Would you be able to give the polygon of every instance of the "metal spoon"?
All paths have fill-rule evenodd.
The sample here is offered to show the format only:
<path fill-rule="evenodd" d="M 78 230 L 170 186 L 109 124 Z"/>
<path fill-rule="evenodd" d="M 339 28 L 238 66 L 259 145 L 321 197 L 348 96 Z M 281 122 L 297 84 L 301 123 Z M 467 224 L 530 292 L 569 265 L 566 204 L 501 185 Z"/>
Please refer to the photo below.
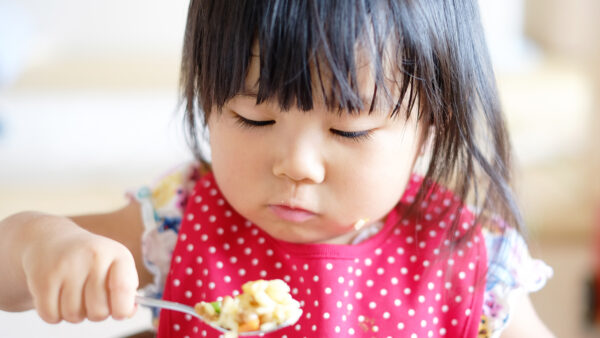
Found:
<path fill-rule="evenodd" d="M 202 316 L 197 313 L 193 307 L 179 303 L 168 301 L 160 300 L 139 295 L 136 295 L 135 299 L 137 304 L 148 307 L 154 307 L 167 309 L 182 312 L 194 316 L 213 328 L 224 333 L 231 331 L 212 323 Z M 238 336 L 243 336 L 260 335 L 272 332 L 288 326 L 294 323 L 283 323 L 279 325 L 265 330 L 238 332 Z"/>

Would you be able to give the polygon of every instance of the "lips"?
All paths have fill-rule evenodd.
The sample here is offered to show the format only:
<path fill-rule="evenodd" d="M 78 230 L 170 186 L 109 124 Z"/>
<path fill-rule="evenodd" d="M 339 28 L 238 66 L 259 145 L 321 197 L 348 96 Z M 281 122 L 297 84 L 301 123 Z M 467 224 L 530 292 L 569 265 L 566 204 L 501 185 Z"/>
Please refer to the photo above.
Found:
<path fill-rule="evenodd" d="M 294 222 L 299 223 L 304 222 L 316 217 L 316 214 L 310 211 L 301 208 L 297 208 L 284 205 L 269 205 L 270 210 L 278 217 L 286 221 Z"/>

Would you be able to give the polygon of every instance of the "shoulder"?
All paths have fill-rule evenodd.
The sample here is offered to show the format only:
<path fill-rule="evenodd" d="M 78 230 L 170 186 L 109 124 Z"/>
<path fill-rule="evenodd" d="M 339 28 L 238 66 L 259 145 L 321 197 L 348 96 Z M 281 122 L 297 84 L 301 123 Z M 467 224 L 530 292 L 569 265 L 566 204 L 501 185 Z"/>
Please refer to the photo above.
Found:
<path fill-rule="evenodd" d="M 540 290 L 547 282 L 553 273 L 552 269 L 542 261 L 531 256 L 525 240 L 517 230 L 511 227 L 503 227 L 498 229 L 485 229 L 483 233 L 486 245 L 488 264 L 488 270 L 483 311 L 483 329 L 489 333 L 488 337 L 509 336 L 529 336 L 522 333 L 533 331 L 540 333 L 533 336 L 542 336 L 541 334 L 548 331 L 538 317 L 529 300 L 528 294 Z"/>

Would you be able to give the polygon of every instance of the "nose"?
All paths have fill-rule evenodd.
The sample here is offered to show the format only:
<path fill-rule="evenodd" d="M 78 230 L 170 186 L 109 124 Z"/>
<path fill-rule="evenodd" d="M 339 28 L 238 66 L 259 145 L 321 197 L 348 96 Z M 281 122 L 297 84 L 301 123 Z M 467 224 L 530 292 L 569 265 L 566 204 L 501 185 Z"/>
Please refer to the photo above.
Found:
<path fill-rule="evenodd" d="M 319 184 L 323 182 L 325 177 L 325 163 L 317 137 L 306 133 L 303 134 L 297 131 L 293 135 L 289 134 L 279 144 L 279 150 L 274 161 L 272 171 L 275 176 L 289 179 L 297 183 Z"/>

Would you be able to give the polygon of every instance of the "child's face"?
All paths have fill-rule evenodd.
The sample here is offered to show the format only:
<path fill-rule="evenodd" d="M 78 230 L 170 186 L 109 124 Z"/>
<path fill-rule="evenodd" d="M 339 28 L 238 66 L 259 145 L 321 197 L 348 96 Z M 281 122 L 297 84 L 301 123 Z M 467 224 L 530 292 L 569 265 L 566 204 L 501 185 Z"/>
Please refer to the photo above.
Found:
<path fill-rule="evenodd" d="M 313 111 L 304 112 L 294 107 L 288 111 L 281 111 L 277 104 L 263 104 L 256 106 L 256 97 L 239 95 L 225 104 L 222 113 L 212 112 L 208 122 L 214 175 L 223 194 L 236 211 L 276 238 L 293 242 L 347 243 L 355 233 L 353 225 L 360 219 L 367 219 L 371 222 L 382 220 L 398 202 L 405 188 L 420 146 L 420 131 L 414 118 L 407 120 L 403 117 L 389 118 L 390 110 L 377 110 L 369 114 L 365 112 L 355 115 L 333 113 L 317 102 Z M 257 62 L 252 62 L 246 83 L 251 87 L 257 80 Z"/>

